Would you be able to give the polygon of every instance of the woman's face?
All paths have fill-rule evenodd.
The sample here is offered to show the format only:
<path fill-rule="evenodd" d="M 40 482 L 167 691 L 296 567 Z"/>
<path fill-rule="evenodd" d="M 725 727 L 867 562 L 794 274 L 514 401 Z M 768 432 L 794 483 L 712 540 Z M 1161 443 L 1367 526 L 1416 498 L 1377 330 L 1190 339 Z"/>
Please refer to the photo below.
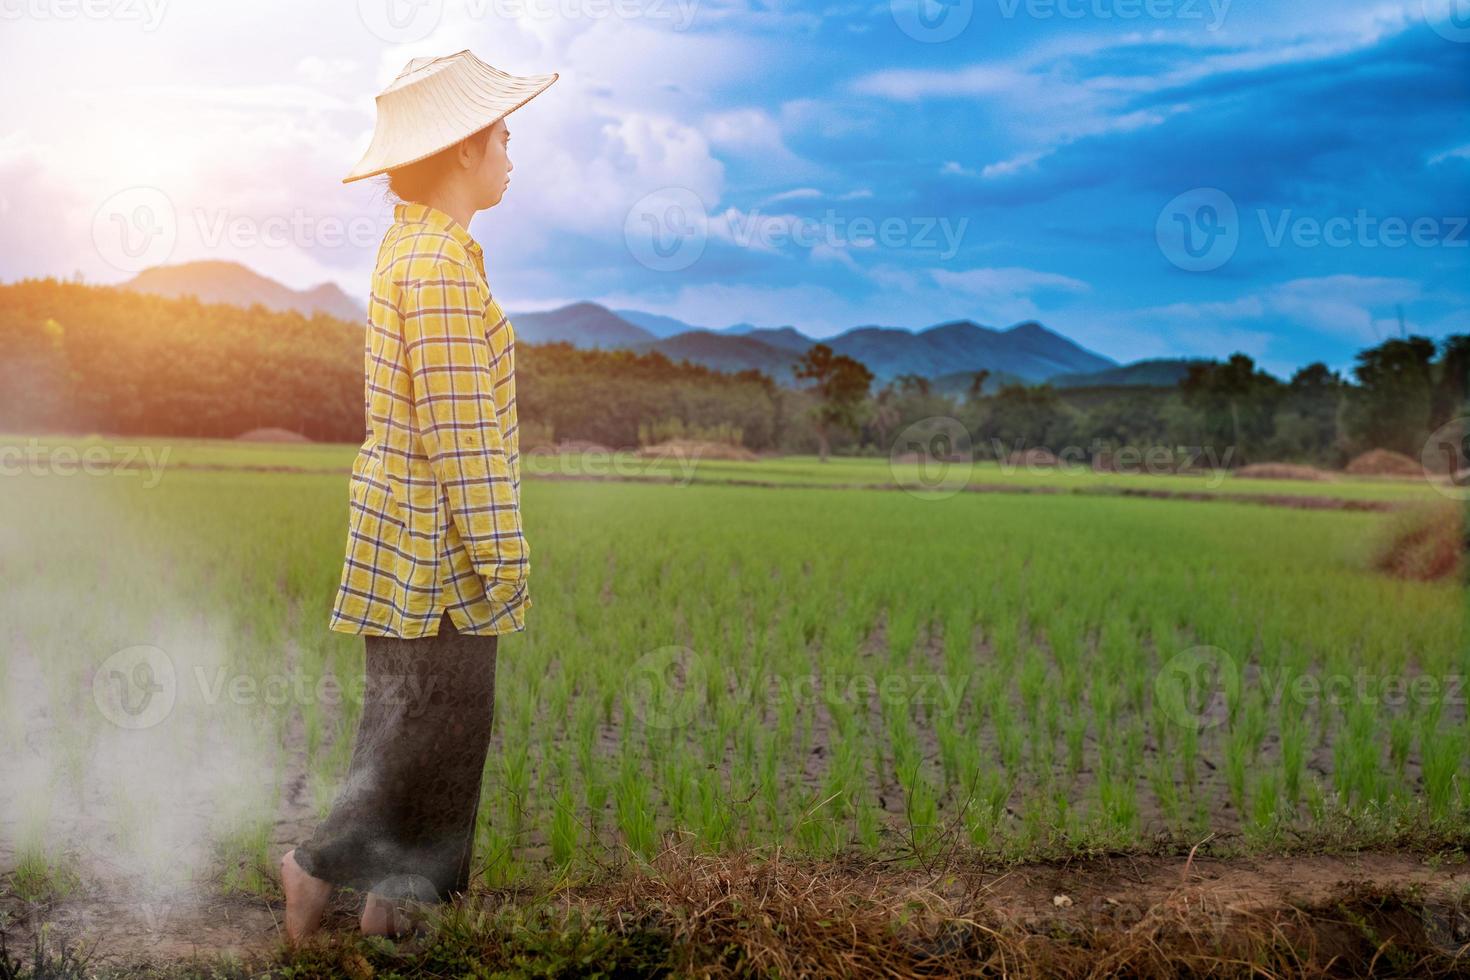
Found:
<path fill-rule="evenodd" d="M 509 132 L 504 119 L 500 119 L 491 127 L 484 141 L 483 150 L 478 160 L 471 163 L 471 172 L 478 205 L 480 209 L 493 207 L 500 202 L 508 186 L 513 165 L 508 154 Z"/>

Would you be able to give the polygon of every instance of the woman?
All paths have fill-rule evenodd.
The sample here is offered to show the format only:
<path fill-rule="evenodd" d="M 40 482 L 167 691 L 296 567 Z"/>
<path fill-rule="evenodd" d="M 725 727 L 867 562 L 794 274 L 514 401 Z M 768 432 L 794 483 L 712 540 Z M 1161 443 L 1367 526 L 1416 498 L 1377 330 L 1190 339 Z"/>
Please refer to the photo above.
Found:
<path fill-rule="evenodd" d="M 388 188 L 400 199 L 378 255 L 369 308 L 365 359 L 367 436 L 352 468 L 346 557 L 329 628 L 365 636 L 365 700 L 345 786 L 315 834 L 281 861 L 288 939 L 295 943 L 315 932 L 335 885 L 367 892 L 360 925 L 365 934 L 396 934 L 395 901 L 443 899 L 467 889 L 480 785 L 491 728 L 498 634 L 524 629 L 530 552 L 521 531 L 513 329 L 486 285 L 482 250 L 467 231 L 474 213 L 499 203 L 510 180 L 506 116 L 554 83 L 558 75 L 511 77 L 464 51 L 446 57 L 414 59 L 377 99 L 377 124 L 367 153 L 344 183 L 387 173 Z"/>

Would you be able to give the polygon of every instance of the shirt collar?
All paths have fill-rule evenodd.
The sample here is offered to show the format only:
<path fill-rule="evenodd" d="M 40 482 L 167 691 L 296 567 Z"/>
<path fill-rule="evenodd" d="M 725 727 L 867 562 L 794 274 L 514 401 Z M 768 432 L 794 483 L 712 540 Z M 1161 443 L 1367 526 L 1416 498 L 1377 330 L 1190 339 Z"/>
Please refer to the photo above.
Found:
<path fill-rule="evenodd" d="M 466 229 L 445 212 L 421 203 L 413 202 L 399 202 L 394 209 L 395 222 L 403 223 L 423 223 L 448 234 L 471 254 L 479 258 L 483 255 L 482 248 L 469 233 Z"/>

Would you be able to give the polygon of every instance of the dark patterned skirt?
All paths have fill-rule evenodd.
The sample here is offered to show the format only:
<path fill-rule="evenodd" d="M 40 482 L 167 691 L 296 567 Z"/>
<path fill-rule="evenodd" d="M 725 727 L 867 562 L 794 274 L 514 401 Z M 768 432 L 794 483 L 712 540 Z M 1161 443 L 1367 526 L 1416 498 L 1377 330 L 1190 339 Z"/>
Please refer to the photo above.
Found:
<path fill-rule="evenodd" d="M 365 698 L 345 784 L 328 815 L 310 840 L 296 848 L 296 860 L 307 873 L 340 886 L 380 894 L 387 898 L 422 901 L 443 900 L 467 890 L 479 799 L 493 716 L 497 636 L 460 635 L 445 612 L 437 636 L 415 639 L 365 636 Z"/>

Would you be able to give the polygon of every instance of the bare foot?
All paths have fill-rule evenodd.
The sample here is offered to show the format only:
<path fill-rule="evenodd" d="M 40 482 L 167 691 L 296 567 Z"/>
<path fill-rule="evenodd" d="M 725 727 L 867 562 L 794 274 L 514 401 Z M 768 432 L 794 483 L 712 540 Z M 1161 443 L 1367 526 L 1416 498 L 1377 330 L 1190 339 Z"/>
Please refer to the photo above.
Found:
<path fill-rule="evenodd" d="M 334 887 L 328 882 L 311 876 L 296 862 L 294 848 L 283 857 L 281 865 L 282 884 L 286 899 L 285 925 L 288 941 L 293 944 L 299 943 L 316 932 Z"/>
<path fill-rule="evenodd" d="M 404 917 L 398 914 L 394 902 L 369 891 L 360 920 L 360 928 L 363 935 L 396 937 L 401 934 L 405 927 Z"/>

